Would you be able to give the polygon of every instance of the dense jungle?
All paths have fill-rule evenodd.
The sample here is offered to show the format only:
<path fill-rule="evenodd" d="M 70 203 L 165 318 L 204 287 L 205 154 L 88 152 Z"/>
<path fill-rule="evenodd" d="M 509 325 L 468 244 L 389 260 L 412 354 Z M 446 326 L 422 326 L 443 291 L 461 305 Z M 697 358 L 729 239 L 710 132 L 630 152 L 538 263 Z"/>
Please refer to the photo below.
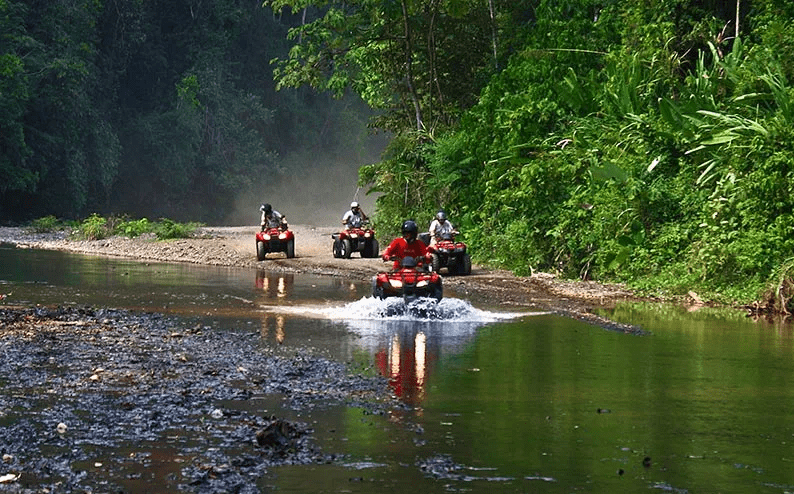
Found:
<path fill-rule="evenodd" d="M 46 215 L 76 219 L 93 213 L 174 218 L 221 225 L 255 221 L 258 201 L 279 189 L 292 191 L 319 211 L 331 188 L 357 193 L 356 185 L 376 198 L 373 217 L 380 236 L 391 237 L 402 219 L 411 216 L 423 225 L 442 207 L 463 233 L 476 262 L 524 274 L 549 271 L 564 277 L 627 283 L 633 290 L 663 297 L 695 291 L 701 298 L 723 303 L 758 303 L 759 307 L 788 312 L 794 259 L 794 196 L 792 192 L 794 97 L 794 3 L 775 0 L 571 1 L 531 0 L 176 0 L 130 1 L 74 0 L 54 2 L 0 0 L 0 223 L 18 224 Z M 358 170 L 358 184 L 334 184 L 340 169 Z"/>

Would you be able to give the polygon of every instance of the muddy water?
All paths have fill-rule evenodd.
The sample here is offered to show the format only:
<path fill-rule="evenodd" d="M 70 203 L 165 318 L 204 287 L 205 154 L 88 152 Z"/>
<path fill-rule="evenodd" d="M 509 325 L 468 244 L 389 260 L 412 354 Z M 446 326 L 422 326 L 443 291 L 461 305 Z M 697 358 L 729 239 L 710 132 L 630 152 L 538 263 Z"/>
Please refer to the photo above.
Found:
<path fill-rule="evenodd" d="M 146 264 L 46 252 L 0 249 L 0 293 L 11 293 L 6 304 L 85 304 L 162 312 L 192 320 L 198 318 L 217 330 L 248 329 L 259 334 L 262 346 L 289 353 L 304 347 L 347 363 L 352 370 L 383 375 L 404 405 L 384 415 L 363 413 L 360 408 L 337 406 L 282 409 L 278 397 L 260 396 L 223 406 L 268 414 L 275 412 L 312 424 L 317 446 L 338 459 L 326 464 L 283 466 L 268 471 L 255 484 L 260 492 L 355 492 L 366 493 L 467 492 L 637 492 L 651 490 L 678 492 L 782 493 L 794 491 L 794 335 L 790 327 L 752 321 L 732 312 L 687 311 L 669 307 L 624 306 L 609 314 L 616 320 L 640 325 L 648 335 L 628 336 L 548 314 L 513 314 L 507 308 L 483 307 L 450 293 L 438 311 L 416 317 L 367 298 L 369 286 L 340 279 L 186 265 Z"/>

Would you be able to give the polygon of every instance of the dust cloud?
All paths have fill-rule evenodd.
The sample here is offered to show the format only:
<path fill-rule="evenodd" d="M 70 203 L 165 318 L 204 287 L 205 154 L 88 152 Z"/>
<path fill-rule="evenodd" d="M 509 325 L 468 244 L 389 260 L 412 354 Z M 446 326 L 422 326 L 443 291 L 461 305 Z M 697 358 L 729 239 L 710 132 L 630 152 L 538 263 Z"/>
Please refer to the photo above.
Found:
<path fill-rule="evenodd" d="M 342 215 L 348 210 L 352 201 L 357 201 L 368 216 L 374 212 L 376 195 L 367 195 L 367 187 L 357 187 L 359 167 L 380 161 L 380 155 L 385 146 L 385 140 L 373 137 L 366 150 L 351 158 L 327 157 L 304 153 L 287 156 L 281 163 L 281 173 L 273 174 L 270 180 L 264 179 L 251 190 L 235 198 L 233 213 L 226 219 L 225 224 L 231 226 L 258 225 L 260 220 L 260 204 L 267 203 L 287 217 L 288 223 L 315 226 L 341 226 Z"/>

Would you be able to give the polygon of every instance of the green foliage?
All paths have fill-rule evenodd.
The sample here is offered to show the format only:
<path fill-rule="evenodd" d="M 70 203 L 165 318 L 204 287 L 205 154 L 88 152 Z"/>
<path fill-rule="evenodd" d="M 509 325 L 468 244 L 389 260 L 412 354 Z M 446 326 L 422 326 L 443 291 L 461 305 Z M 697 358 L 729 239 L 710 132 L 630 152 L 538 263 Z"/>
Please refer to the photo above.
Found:
<path fill-rule="evenodd" d="M 166 218 L 162 218 L 154 225 L 154 232 L 158 240 L 162 240 L 178 238 L 188 238 L 194 235 L 197 229 L 203 226 L 203 224 L 198 222 L 178 223 Z"/>
<path fill-rule="evenodd" d="M 146 218 L 142 218 L 137 220 L 123 220 L 117 224 L 114 230 L 116 234 L 132 238 L 139 236 L 146 233 L 150 233 L 155 231 L 156 225 L 151 222 Z"/>
<path fill-rule="evenodd" d="M 145 218 L 134 220 L 123 217 L 113 216 L 106 218 L 95 213 L 78 224 L 75 234 L 77 238 L 88 240 L 98 240 L 117 235 L 133 238 L 148 233 L 153 233 L 158 240 L 191 237 L 205 224 L 198 222 L 179 223 L 165 217 L 156 222 L 152 222 Z M 49 218 L 44 218 L 45 223 L 52 222 Z"/>
<path fill-rule="evenodd" d="M 49 215 L 40 218 L 34 219 L 29 226 L 29 230 L 34 233 L 49 233 L 64 228 L 64 224 L 53 215 Z"/>
<path fill-rule="evenodd" d="M 108 222 L 106 218 L 102 217 L 95 213 L 92 214 L 92 215 L 82 221 L 78 226 L 76 233 L 76 237 L 88 240 L 98 240 L 106 238 L 112 233 L 108 226 Z"/>
<path fill-rule="evenodd" d="M 639 6 L 616 4 L 599 12 L 595 23 L 585 10 L 572 12 L 562 5 L 542 2 L 538 12 L 539 37 L 525 36 L 526 47 L 483 89 L 478 103 L 465 113 L 456 129 L 438 133 L 411 159 L 394 156 L 363 171 L 362 182 L 372 182 L 380 194 L 378 214 L 395 220 L 409 212 L 420 218 L 441 204 L 458 215 L 458 224 L 468 230 L 471 250 L 477 260 L 525 274 L 541 270 L 571 277 L 623 281 L 647 293 L 669 296 L 692 291 L 721 302 L 751 301 L 775 278 L 794 248 L 790 233 L 794 211 L 792 109 L 787 62 L 744 39 L 729 39 L 724 21 L 707 16 L 694 4 L 683 1 Z M 775 39 L 770 45 L 781 47 L 789 32 L 770 12 L 780 13 L 770 3 L 756 13 L 760 36 Z M 407 195 L 405 184 L 418 188 Z"/>

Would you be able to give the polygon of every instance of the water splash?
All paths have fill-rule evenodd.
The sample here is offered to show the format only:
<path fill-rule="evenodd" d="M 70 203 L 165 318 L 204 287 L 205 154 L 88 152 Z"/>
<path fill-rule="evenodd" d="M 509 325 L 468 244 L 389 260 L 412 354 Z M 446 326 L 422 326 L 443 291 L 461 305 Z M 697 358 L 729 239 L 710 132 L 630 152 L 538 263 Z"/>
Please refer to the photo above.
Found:
<path fill-rule="evenodd" d="M 381 300 L 373 297 L 366 297 L 357 301 L 349 303 L 341 307 L 326 308 L 325 312 L 327 316 L 334 319 L 355 320 L 422 321 L 447 321 L 459 323 L 464 322 L 487 323 L 513 319 L 529 315 L 526 313 L 503 313 L 480 310 L 474 307 L 467 301 L 454 298 L 445 298 L 440 301 L 430 298 L 420 298 L 407 304 L 401 297 L 392 297 Z"/>

